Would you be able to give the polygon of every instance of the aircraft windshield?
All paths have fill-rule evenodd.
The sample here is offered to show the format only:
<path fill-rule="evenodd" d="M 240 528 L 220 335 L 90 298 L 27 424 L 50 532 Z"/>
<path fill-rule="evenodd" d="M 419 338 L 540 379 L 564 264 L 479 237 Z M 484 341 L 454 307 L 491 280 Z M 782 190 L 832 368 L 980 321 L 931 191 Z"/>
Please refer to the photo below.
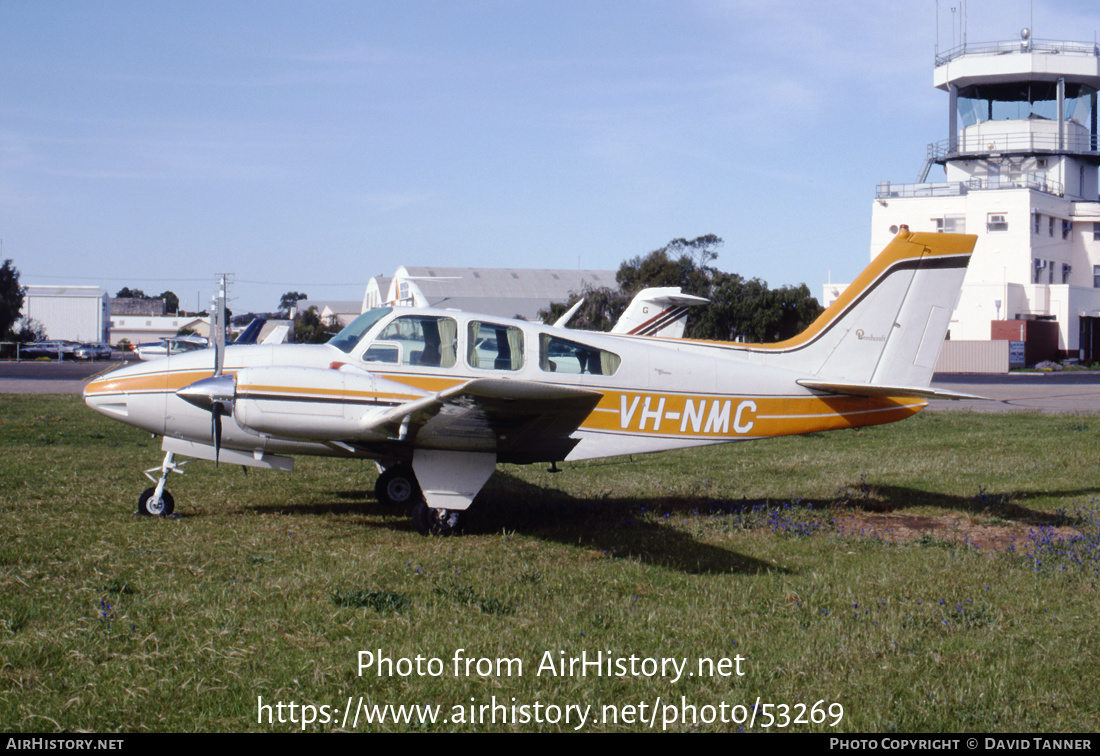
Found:
<path fill-rule="evenodd" d="M 328 343 L 347 353 L 351 352 L 369 330 L 382 318 L 389 314 L 393 309 L 388 307 L 369 310 L 358 317 L 331 339 Z"/>

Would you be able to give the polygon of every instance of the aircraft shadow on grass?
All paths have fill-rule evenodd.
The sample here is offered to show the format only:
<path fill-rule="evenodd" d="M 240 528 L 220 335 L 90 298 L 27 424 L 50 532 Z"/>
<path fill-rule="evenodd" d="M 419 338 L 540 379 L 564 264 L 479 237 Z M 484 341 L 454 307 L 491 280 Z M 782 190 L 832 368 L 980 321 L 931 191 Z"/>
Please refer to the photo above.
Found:
<path fill-rule="evenodd" d="M 688 533 L 659 522 L 664 513 L 687 511 L 707 505 L 704 497 L 656 497 L 652 499 L 580 498 L 527 483 L 513 476 L 500 472 L 478 497 L 476 515 L 469 518 L 463 531 L 465 535 L 491 534 L 506 531 L 599 551 L 611 558 L 631 558 L 692 574 L 758 574 L 770 572 L 789 573 L 787 569 L 770 562 L 700 542 Z M 373 491 L 363 490 L 331 491 L 329 502 L 253 507 L 258 510 L 291 514 L 335 514 L 362 513 L 391 515 L 380 521 L 372 520 L 367 526 L 395 530 L 411 530 L 406 511 L 376 502 Z"/>
<path fill-rule="evenodd" d="M 707 517 L 717 515 L 744 516 L 788 506 L 801 512 L 816 512 L 821 521 L 840 520 L 850 513 L 887 515 L 915 507 L 925 507 L 961 515 L 990 517 L 1007 523 L 1028 526 L 1075 526 L 1075 516 L 1029 508 L 1025 502 L 1036 498 L 1089 496 L 1092 492 L 1087 489 L 993 494 L 981 491 L 972 496 L 961 496 L 888 485 L 863 485 L 850 487 L 824 499 L 743 499 L 717 498 L 705 492 L 618 498 L 612 496 L 580 497 L 529 483 L 499 470 L 477 499 L 476 516 L 468 519 L 464 532 L 468 535 L 510 532 L 600 551 L 612 558 L 631 558 L 692 574 L 754 574 L 773 572 L 788 574 L 792 571 L 767 561 L 699 541 L 687 531 L 665 523 L 666 514 Z M 316 515 L 362 513 L 392 515 L 367 526 L 404 530 L 411 529 L 403 510 L 378 503 L 370 490 L 330 491 L 330 501 L 311 504 L 289 504 L 259 508 L 283 513 Z M 761 516 L 752 527 L 766 529 Z"/>

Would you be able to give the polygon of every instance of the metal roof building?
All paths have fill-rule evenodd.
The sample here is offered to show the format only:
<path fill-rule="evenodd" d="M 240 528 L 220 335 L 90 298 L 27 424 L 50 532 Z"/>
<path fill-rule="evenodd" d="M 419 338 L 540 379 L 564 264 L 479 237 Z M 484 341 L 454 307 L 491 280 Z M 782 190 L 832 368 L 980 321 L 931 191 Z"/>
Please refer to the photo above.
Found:
<path fill-rule="evenodd" d="M 26 285 L 22 317 L 39 322 L 44 326 L 48 338 L 86 342 L 106 340 L 110 316 L 109 297 L 106 290 L 93 286 L 54 286 Z"/>
<path fill-rule="evenodd" d="M 430 267 L 400 266 L 388 283 L 382 296 L 384 277 L 376 277 L 368 285 L 363 305 L 381 298 L 379 303 L 401 306 L 426 306 L 455 309 L 505 317 L 519 316 L 531 320 L 537 319 L 538 312 L 554 302 L 564 302 L 588 288 L 618 288 L 615 271 L 597 270 Z"/>

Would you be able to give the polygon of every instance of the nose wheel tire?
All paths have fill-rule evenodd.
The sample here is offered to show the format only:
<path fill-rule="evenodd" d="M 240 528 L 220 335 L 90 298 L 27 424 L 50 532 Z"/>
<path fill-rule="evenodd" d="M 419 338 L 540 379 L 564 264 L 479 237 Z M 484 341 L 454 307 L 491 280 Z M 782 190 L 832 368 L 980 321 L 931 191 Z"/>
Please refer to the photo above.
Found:
<path fill-rule="evenodd" d="M 156 491 L 156 487 L 145 489 L 139 498 L 138 503 L 138 514 L 145 516 L 166 516 L 171 514 L 174 510 L 174 502 L 173 498 L 167 490 L 163 490 L 159 501 L 154 499 Z"/>
<path fill-rule="evenodd" d="M 415 506 L 413 513 L 413 522 L 418 532 L 423 535 L 432 535 L 445 537 L 458 533 L 462 528 L 464 511 L 458 510 L 439 509 L 430 507 L 421 499 Z"/>
<path fill-rule="evenodd" d="M 383 504 L 389 506 L 399 506 L 406 505 L 422 495 L 413 471 L 410 465 L 396 465 L 388 468 L 379 475 L 375 488 L 376 498 Z"/>

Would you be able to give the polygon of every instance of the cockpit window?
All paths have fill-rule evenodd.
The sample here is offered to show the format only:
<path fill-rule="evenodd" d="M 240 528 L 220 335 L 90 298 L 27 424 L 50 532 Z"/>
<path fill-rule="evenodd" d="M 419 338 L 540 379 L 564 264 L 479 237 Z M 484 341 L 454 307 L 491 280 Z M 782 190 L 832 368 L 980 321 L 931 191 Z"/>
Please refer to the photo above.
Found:
<path fill-rule="evenodd" d="M 329 344 L 347 353 L 351 353 L 366 333 L 382 318 L 389 314 L 393 309 L 388 307 L 369 310 L 362 314 L 329 340 Z"/>
<path fill-rule="evenodd" d="M 518 327 L 475 321 L 471 321 L 468 326 L 468 336 L 467 361 L 471 368 L 515 371 L 521 369 L 524 363 L 523 346 L 523 331 Z"/>
<path fill-rule="evenodd" d="M 384 355 L 375 353 L 375 346 L 383 346 L 388 350 L 398 350 L 400 365 L 449 368 L 455 366 L 456 356 L 457 324 L 455 320 L 446 317 L 414 315 L 397 318 L 384 328 L 368 352 L 375 361 L 399 361 L 386 359 Z"/>
<path fill-rule="evenodd" d="M 572 374 L 613 375 L 618 369 L 621 363 L 621 358 L 612 352 L 544 334 L 540 334 L 540 353 L 539 358 L 540 368 L 545 371 Z"/>

